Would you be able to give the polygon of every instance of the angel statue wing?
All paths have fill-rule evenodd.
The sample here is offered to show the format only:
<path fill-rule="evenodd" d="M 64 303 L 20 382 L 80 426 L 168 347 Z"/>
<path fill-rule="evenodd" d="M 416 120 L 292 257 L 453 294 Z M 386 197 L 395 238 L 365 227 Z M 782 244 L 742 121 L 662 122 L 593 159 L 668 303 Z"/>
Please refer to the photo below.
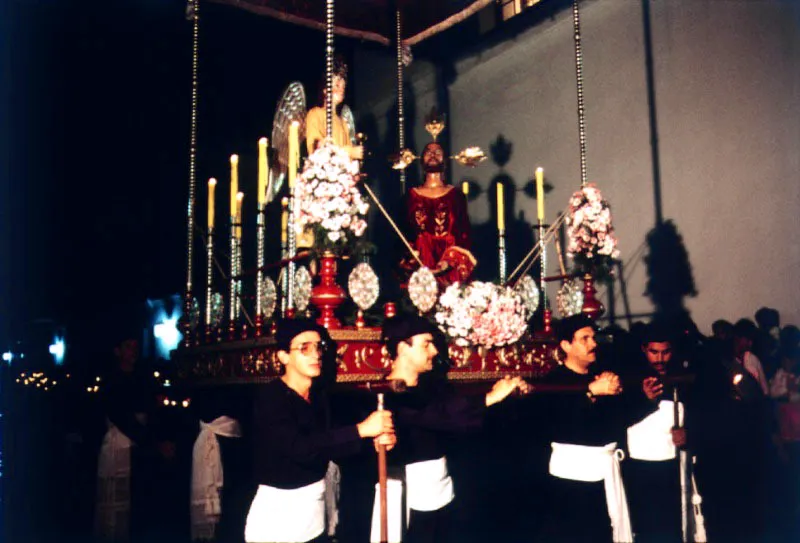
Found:
<path fill-rule="evenodd" d="M 305 141 L 306 98 L 304 89 L 301 83 L 295 81 L 289 84 L 277 106 L 274 118 L 272 133 L 272 145 L 273 153 L 270 170 L 270 176 L 267 188 L 267 203 L 271 202 L 279 192 L 287 176 L 288 171 L 289 141 L 289 126 L 296 120 L 299 124 L 299 139 L 302 146 Z"/>
<path fill-rule="evenodd" d="M 342 108 L 341 115 L 342 118 L 345 122 L 347 127 L 349 140 L 352 145 L 357 145 L 356 137 L 355 124 L 354 116 L 349 106 L 345 104 Z"/>

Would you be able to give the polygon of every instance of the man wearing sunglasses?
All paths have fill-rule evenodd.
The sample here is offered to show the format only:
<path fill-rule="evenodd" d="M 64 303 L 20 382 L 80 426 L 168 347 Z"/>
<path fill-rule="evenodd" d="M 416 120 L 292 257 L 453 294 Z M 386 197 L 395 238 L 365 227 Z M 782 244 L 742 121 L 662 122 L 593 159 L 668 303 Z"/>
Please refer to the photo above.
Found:
<path fill-rule="evenodd" d="M 324 388 L 317 385 L 322 372 L 327 332 L 313 321 L 304 319 L 287 319 L 279 323 L 276 337 L 277 357 L 286 370 L 283 376 L 262 387 L 255 400 L 254 438 L 255 448 L 254 469 L 258 490 L 251 504 L 245 527 L 245 541 L 254 543 L 327 541 L 325 534 L 325 477 L 330 461 L 360 452 L 365 438 L 375 438 L 376 443 L 386 444 L 390 449 L 394 442 L 394 432 L 391 413 L 387 411 L 375 411 L 357 425 L 338 427 L 331 426 L 330 406 Z"/>

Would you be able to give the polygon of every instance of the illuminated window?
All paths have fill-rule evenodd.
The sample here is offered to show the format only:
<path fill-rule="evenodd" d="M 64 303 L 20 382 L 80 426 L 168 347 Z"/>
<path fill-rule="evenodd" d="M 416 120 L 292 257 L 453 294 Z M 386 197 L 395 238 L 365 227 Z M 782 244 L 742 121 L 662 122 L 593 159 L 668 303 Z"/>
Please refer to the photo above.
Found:
<path fill-rule="evenodd" d="M 502 19 L 507 20 L 520 13 L 525 9 L 537 4 L 543 0 L 498 0 L 501 9 Z"/>

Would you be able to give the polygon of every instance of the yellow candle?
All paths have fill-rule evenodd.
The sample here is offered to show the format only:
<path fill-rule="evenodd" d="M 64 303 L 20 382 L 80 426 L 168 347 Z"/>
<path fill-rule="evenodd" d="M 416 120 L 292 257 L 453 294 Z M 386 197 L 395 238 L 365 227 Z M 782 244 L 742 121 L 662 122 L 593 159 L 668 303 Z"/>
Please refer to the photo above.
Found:
<path fill-rule="evenodd" d="M 233 153 L 230 158 L 231 173 L 230 174 L 230 217 L 236 217 L 236 198 L 239 190 L 238 187 L 238 164 L 239 156 Z"/>
<path fill-rule="evenodd" d="M 286 244 L 288 240 L 288 198 L 284 197 L 282 200 L 281 231 L 281 240 L 282 244 Z"/>
<path fill-rule="evenodd" d="M 297 173 L 299 158 L 299 123 L 295 121 L 291 123 L 289 130 L 289 153 L 288 176 L 288 185 L 290 192 L 294 189 L 295 178 Z"/>
<path fill-rule="evenodd" d="M 208 182 L 208 229 L 210 230 L 214 228 L 215 210 L 215 188 L 217 184 L 217 180 L 214 178 L 210 178 Z"/>
<path fill-rule="evenodd" d="M 538 167 L 535 172 L 536 185 L 537 209 L 537 216 L 538 220 L 543 222 L 545 216 L 544 197 L 544 188 L 543 179 L 544 181 L 543 169 L 540 167 Z"/>
<path fill-rule="evenodd" d="M 268 142 L 267 138 L 260 138 L 258 144 L 258 192 L 257 203 L 259 208 L 265 204 L 267 199 L 266 196 L 268 173 L 268 169 L 267 148 Z"/>
<path fill-rule="evenodd" d="M 242 231 L 241 222 L 242 224 L 242 204 L 244 195 L 241 191 L 236 194 L 236 218 L 235 222 L 238 225 L 235 232 L 237 239 L 241 239 Z"/>
<path fill-rule="evenodd" d="M 468 181 L 464 181 L 462 184 L 462 191 L 465 196 L 468 196 L 469 194 L 469 183 Z"/>
<path fill-rule="evenodd" d="M 502 183 L 497 183 L 497 224 L 498 230 L 505 231 L 504 203 L 504 187 Z"/>

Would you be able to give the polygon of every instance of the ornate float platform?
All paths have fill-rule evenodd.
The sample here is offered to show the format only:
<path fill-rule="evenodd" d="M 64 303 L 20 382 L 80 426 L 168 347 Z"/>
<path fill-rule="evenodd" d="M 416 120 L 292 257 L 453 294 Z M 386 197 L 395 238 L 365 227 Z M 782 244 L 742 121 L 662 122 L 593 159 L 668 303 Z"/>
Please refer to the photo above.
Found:
<path fill-rule="evenodd" d="M 274 340 L 271 336 L 184 347 L 172 353 L 183 379 L 195 386 L 268 382 L 281 374 L 281 366 L 278 360 Z M 486 350 L 449 344 L 448 353 L 451 365 L 447 378 L 453 382 L 490 381 L 505 375 L 516 375 L 526 378 L 536 378 L 548 372 L 554 364 L 553 352 L 555 341 L 524 338 L 515 344 Z M 340 328 L 329 331 L 336 344 L 336 382 L 341 383 L 363 383 L 378 380 L 389 371 L 390 360 L 380 341 L 380 328 Z"/>

